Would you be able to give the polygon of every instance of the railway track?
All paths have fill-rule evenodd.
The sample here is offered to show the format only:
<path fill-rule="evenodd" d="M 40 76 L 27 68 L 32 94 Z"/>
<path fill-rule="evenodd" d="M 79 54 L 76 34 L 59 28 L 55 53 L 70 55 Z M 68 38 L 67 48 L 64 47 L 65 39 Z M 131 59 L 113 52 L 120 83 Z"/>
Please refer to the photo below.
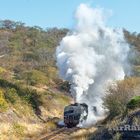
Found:
<path fill-rule="evenodd" d="M 43 135 L 36 139 L 34 140 L 57 140 L 55 139 L 59 140 L 63 140 L 64 137 L 69 137 L 69 135 L 73 132 L 77 131 L 77 130 L 81 128 L 74 127 L 76 128 L 72 128 L 62 127 L 64 128 L 60 128 L 48 134 L 48 133 Z"/>

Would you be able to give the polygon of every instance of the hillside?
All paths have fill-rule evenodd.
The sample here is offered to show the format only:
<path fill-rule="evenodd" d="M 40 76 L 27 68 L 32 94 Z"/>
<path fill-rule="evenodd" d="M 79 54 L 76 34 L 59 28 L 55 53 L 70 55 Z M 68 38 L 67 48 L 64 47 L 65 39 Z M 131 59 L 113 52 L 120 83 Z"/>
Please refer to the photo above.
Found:
<path fill-rule="evenodd" d="M 0 128 L 0 139 L 9 140 L 9 138 L 16 140 L 22 139 L 31 139 L 41 133 L 49 132 L 56 128 L 56 121 L 63 117 L 63 109 L 65 105 L 69 104 L 72 100 L 68 93 L 69 89 L 69 83 L 62 81 L 59 77 L 55 59 L 55 52 L 56 48 L 59 44 L 60 40 L 68 33 L 68 29 L 59 29 L 55 28 L 47 29 L 43 29 L 37 26 L 31 27 L 25 25 L 24 23 L 7 20 L 1 20 L 0 23 L 0 119 L 1 123 Z M 135 33 L 131 33 L 126 30 L 124 30 L 125 37 L 128 43 L 132 45 L 132 50 L 138 50 L 134 52 L 134 57 L 130 59 L 132 66 L 132 74 L 133 78 L 127 79 L 123 82 L 119 83 L 121 88 L 124 84 L 128 89 L 129 84 L 134 86 L 139 85 L 140 67 L 140 34 Z M 113 117 L 120 115 L 120 111 L 119 114 L 115 114 Z"/>
<path fill-rule="evenodd" d="M 27 138 L 25 137 L 31 138 L 36 135 L 40 132 L 45 131 L 49 131 L 55 127 L 55 123 L 48 123 L 48 120 L 52 119 L 55 117 L 61 118 L 63 114 L 63 109 L 65 105 L 69 103 L 71 99 L 67 94 L 68 84 L 59 79 L 59 78 L 55 62 L 55 51 L 56 47 L 59 43 L 63 36 L 65 36 L 68 30 L 66 29 L 59 29 L 55 28 L 49 29 L 44 30 L 39 27 L 28 27 L 23 23 L 6 20 L 4 21 L 0 21 L 0 119 L 1 123 L 0 128 L 0 138 L 5 140 L 10 138 L 14 139 Z"/>

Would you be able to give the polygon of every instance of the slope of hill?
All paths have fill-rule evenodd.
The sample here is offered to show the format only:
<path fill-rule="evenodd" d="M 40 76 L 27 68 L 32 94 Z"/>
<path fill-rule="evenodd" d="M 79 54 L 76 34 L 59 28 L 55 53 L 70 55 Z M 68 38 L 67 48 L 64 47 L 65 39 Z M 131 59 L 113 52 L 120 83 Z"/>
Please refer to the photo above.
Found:
<path fill-rule="evenodd" d="M 44 131 L 49 131 L 55 127 L 55 123 L 52 122 L 48 123 L 47 121 L 57 116 L 57 117 L 61 118 L 63 114 L 63 110 L 64 106 L 70 102 L 71 98 L 65 94 L 67 94 L 68 84 L 59 79 L 59 77 L 57 73 L 57 69 L 55 63 L 55 51 L 56 47 L 59 43 L 63 36 L 65 36 L 68 30 L 66 29 L 59 29 L 55 28 L 49 29 L 44 30 L 39 27 L 28 27 L 20 22 L 16 22 L 8 20 L 3 20 L 5 21 L 0 21 L 0 119 L 1 123 L 0 128 L 0 139 L 8 140 L 10 137 L 10 139 L 31 138 L 38 133 Z"/>
<path fill-rule="evenodd" d="M 54 28 L 45 30 L 37 26 L 33 27 L 27 27 L 24 23 L 7 20 L 1 21 L 0 22 L 0 123 L 1 121 L 0 130 L 0 139 L 9 140 L 9 138 L 14 140 L 23 138 L 24 139 L 31 139 L 35 136 L 41 133 L 49 132 L 57 127 L 55 121 L 62 117 L 64 106 L 70 103 L 72 99 L 68 94 L 69 88 L 69 84 L 59 79 L 58 72 L 56 67 L 55 56 L 55 50 L 60 41 L 67 33 L 69 29 L 60 29 Z M 133 67 L 133 76 L 140 76 L 140 57 L 139 53 L 140 49 L 140 35 L 135 33 L 131 33 L 125 30 L 124 31 L 126 40 L 138 50 L 135 55 L 131 60 Z M 135 78 L 130 80 L 130 84 L 135 85 Z M 86 134 L 86 138 L 88 137 Z"/>

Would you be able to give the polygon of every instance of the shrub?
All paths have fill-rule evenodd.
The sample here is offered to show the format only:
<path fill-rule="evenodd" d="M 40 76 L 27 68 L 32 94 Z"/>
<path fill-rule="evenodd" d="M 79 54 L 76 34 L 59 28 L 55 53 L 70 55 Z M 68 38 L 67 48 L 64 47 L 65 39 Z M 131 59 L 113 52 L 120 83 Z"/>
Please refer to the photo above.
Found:
<path fill-rule="evenodd" d="M 110 114 L 109 117 L 112 118 L 118 115 L 123 114 L 126 110 L 127 104 L 132 97 L 136 95 L 139 95 L 140 93 L 135 91 L 136 87 L 138 87 L 140 83 L 140 79 L 138 78 L 128 78 L 122 81 L 118 81 L 115 86 L 111 86 L 109 87 L 107 93 L 108 91 L 108 93 L 104 99 L 104 106 L 108 109 Z"/>
<path fill-rule="evenodd" d="M 8 107 L 8 105 L 4 97 L 4 94 L 2 90 L 0 90 L 0 111 L 5 111 Z"/>
<path fill-rule="evenodd" d="M 26 61 L 24 62 L 29 61 L 38 61 L 39 59 L 39 55 L 38 57 L 35 53 L 31 52 L 27 52 L 23 53 L 23 61 Z"/>
<path fill-rule="evenodd" d="M 128 102 L 127 107 L 128 108 L 133 109 L 137 107 L 140 107 L 140 96 L 136 96 L 134 97 Z"/>
<path fill-rule="evenodd" d="M 29 85 L 43 84 L 45 84 L 49 81 L 48 80 L 45 74 L 45 73 L 42 72 L 37 70 L 33 70 L 29 72 L 24 73 L 26 74 L 24 75 L 26 80 Z"/>
<path fill-rule="evenodd" d="M 42 103 L 40 100 L 40 95 L 37 94 L 36 90 L 34 90 L 27 88 L 29 89 L 25 89 L 24 93 L 26 94 L 22 95 L 25 100 L 30 104 L 32 105 L 30 106 L 32 106 L 34 110 L 37 115 L 41 115 L 40 112 L 41 114 L 39 107 Z"/>
<path fill-rule="evenodd" d="M 18 95 L 16 89 L 12 88 L 8 89 L 7 89 L 5 93 L 5 99 L 13 104 L 16 103 L 17 99 L 18 99 Z"/>

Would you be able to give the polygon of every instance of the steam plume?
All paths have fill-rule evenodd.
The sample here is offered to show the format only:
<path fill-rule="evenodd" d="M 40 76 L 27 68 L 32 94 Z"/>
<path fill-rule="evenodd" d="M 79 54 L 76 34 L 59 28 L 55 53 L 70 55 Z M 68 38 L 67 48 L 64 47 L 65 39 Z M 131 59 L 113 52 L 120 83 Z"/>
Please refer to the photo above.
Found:
<path fill-rule="evenodd" d="M 99 119 L 104 116 L 105 109 L 104 111 L 102 104 L 102 98 L 104 97 L 107 86 L 116 80 L 120 80 L 124 78 L 127 72 L 128 66 L 127 61 L 127 57 L 129 50 L 129 45 L 125 42 L 122 30 L 115 30 L 106 26 L 104 20 L 105 22 L 105 17 L 102 9 L 96 9 L 98 8 L 93 9 L 89 6 L 85 4 L 81 4 L 77 9 L 75 16 L 77 22 L 76 26 L 72 32 L 67 34 L 67 36 L 63 38 L 56 50 L 57 61 L 57 65 L 59 69 L 61 78 L 70 82 L 71 86 L 71 93 L 76 102 L 81 103 L 87 103 L 89 107 L 89 112 L 88 119 L 86 123 L 95 123 Z M 96 107 L 97 111 L 94 111 Z"/>

